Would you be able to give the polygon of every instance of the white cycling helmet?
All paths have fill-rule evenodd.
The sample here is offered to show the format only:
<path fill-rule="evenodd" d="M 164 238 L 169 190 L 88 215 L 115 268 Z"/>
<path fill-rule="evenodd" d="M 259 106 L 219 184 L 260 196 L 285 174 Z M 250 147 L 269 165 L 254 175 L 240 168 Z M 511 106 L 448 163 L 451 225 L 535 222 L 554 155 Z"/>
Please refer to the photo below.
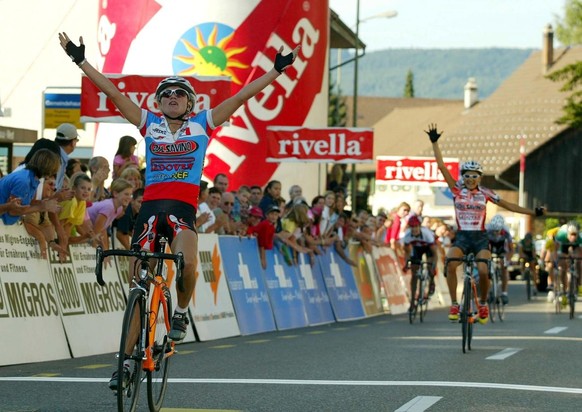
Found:
<path fill-rule="evenodd" d="M 481 165 L 479 162 L 472 160 L 462 163 L 461 168 L 461 173 L 463 173 L 466 171 L 473 171 L 477 172 L 481 175 L 483 174 L 483 170 Z"/>
<path fill-rule="evenodd" d="M 169 87 L 173 86 L 178 87 L 182 89 L 188 93 L 188 99 L 189 103 L 187 111 L 182 115 L 177 118 L 184 118 L 192 112 L 196 99 L 196 95 L 195 91 L 190 82 L 186 79 L 182 77 L 178 76 L 171 76 L 162 80 L 158 85 L 155 93 L 155 97 L 158 102 L 161 102 L 160 94 L 164 90 Z"/>
<path fill-rule="evenodd" d="M 566 228 L 568 233 L 578 233 L 579 231 L 579 225 L 577 221 L 571 220 L 566 224 Z"/>
<path fill-rule="evenodd" d="M 498 231 L 502 230 L 505 226 L 505 222 L 503 216 L 498 214 L 494 216 L 493 217 L 489 223 L 489 227 L 491 230 Z"/>

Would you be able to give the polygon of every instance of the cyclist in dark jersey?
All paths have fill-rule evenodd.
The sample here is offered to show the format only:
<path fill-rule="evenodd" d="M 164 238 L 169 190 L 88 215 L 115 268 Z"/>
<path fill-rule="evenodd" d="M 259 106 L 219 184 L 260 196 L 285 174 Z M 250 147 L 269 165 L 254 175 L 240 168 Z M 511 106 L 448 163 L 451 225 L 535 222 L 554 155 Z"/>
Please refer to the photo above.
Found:
<path fill-rule="evenodd" d="M 156 238 L 155 233 L 160 231 L 168 240 L 172 253 L 183 253 L 185 266 L 182 271 L 185 291 L 177 290 L 178 304 L 173 316 L 169 338 L 179 342 L 185 337 L 188 324 L 187 309 L 194 290 L 198 240 L 195 228 L 195 217 L 205 155 L 214 129 L 227 121 L 239 107 L 270 85 L 293 63 L 299 51 L 299 45 L 288 55 L 282 55 L 283 46 L 276 55 L 273 68 L 245 86 L 237 93 L 212 109 L 193 114 L 196 101 L 196 94 L 189 81 L 181 77 L 171 76 L 161 81 L 155 92 L 155 98 L 161 111 L 161 115 L 142 109 L 118 89 L 113 83 L 85 60 L 85 47 L 81 36 L 79 46 L 75 45 L 65 33 L 59 33 L 59 41 L 65 51 L 91 81 L 111 100 L 127 121 L 138 127 L 146 143 L 146 182 L 143 203 L 136 221 L 132 243 L 139 243 L 144 249 L 153 249 L 152 240 Z M 114 375 L 109 388 L 117 389 L 117 379 Z M 272 98 L 279 97 L 273 92 Z"/>
<path fill-rule="evenodd" d="M 508 275 L 505 262 L 510 260 L 513 253 L 513 240 L 508 228 L 505 225 L 504 218 L 500 215 L 495 215 L 486 227 L 487 231 L 487 235 L 489 242 L 489 246 L 492 254 L 498 255 L 501 259 L 502 282 L 501 289 L 502 289 L 501 300 L 504 305 L 509 302 L 508 295 Z"/>

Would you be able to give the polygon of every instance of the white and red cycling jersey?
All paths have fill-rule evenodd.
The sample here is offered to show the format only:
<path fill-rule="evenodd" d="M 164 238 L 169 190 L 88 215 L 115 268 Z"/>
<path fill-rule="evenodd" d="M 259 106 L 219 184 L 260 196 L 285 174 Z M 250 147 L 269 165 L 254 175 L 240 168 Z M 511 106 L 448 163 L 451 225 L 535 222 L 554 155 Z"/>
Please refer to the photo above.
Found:
<path fill-rule="evenodd" d="M 457 181 L 452 190 L 454 204 L 456 215 L 456 221 L 458 230 L 463 231 L 485 231 L 486 209 L 486 202 L 498 203 L 500 199 L 498 195 L 493 191 L 487 188 L 479 186 L 471 191 L 464 186 L 462 179 Z"/>
<path fill-rule="evenodd" d="M 198 197 L 205 156 L 211 138 L 211 134 L 215 127 L 212 121 L 211 111 L 204 110 L 189 118 L 175 134 L 171 132 L 164 117 L 142 109 L 142 117 L 139 129 L 145 140 L 146 163 L 144 201 L 159 200 L 177 200 L 198 207 Z"/>

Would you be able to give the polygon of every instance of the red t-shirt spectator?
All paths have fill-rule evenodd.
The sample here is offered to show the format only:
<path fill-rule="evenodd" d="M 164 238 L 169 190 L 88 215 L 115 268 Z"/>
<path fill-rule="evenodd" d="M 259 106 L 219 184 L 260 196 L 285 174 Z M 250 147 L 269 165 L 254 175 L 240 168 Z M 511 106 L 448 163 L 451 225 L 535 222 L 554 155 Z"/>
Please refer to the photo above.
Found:
<path fill-rule="evenodd" d="M 247 231 L 248 235 L 257 235 L 258 246 L 263 248 L 266 250 L 272 250 L 273 248 L 275 231 L 275 227 L 272 223 L 267 220 L 264 220 L 254 226 L 250 226 Z"/>

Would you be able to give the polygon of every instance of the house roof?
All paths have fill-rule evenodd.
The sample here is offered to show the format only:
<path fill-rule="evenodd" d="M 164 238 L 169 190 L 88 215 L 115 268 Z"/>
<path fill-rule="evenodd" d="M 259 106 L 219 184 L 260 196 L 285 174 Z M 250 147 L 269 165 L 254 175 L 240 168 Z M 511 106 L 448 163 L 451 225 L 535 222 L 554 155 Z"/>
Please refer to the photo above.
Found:
<path fill-rule="evenodd" d="M 411 98 L 392 98 L 376 97 L 358 96 L 358 116 L 357 127 L 374 127 L 376 123 L 396 109 L 424 107 L 431 106 L 437 106 L 450 103 L 453 100 L 447 99 Z M 347 113 L 346 124 L 352 126 L 353 110 L 352 108 L 353 96 L 346 96 L 346 105 L 349 109 Z"/>
<path fill-rule="evenodd" d="M 446 131 L 439 143 L 444 156 L 457 157 L 463 160 L 473 159 L 482 163 L 486 174 L 491 175 L 501 174 L 520 160 L 520 137 L 524 136 L 526 155 L 532 152 L 567 128 L 563 125 L 558 125 L 554 122 L 563 115 L 563 106 L 568 93 L 560 91 L 561 83 L 548 80 L 542 72 L 542 61 L 541 50 L 532 54 L 490 97 L 469 109 L 459 112 L 459 121 L 451 127 L 446 122 L 438 125 Z M 556 58 L 549 72 L 557 70 L 582 59 L 582 46 L 554 51 Z M 428 148 L 420 152 L 425 155 L 432 155 L 432 150 Z"/>
<path fill-rule="evenodd" d="M 462 161 L 473 159 L 482 163 L 486 174 L 492 176 L 499 175 L 520 161 L 520 136 L 525 136 L 526 156 L 565 130 L 568 126 L 558 125 L 554 122 L 562 116 L 564 103 L 569 94 L 560 91 L 562 83 L 548 80 L 542 72 L 542 51 L 536 51 L 488 98 L 466 110 L 461 100 L 447 100 L 358 97 L 358 127 L 374 127 L 374 155 L 413 156 L 433 156 L 431 145 L 423 132 L 429 123 L 436 123 L 444 133 L 439 145 L 445 157 L 457 157 Z M 554 50 L 555 59 L 549 73 L 576 62 L 582 60 L 582 46 Z M 358 171 L 372 170 L 373 165 L 358 165 Z M 351 98 L 346 101 L 351 108 Z"/>

